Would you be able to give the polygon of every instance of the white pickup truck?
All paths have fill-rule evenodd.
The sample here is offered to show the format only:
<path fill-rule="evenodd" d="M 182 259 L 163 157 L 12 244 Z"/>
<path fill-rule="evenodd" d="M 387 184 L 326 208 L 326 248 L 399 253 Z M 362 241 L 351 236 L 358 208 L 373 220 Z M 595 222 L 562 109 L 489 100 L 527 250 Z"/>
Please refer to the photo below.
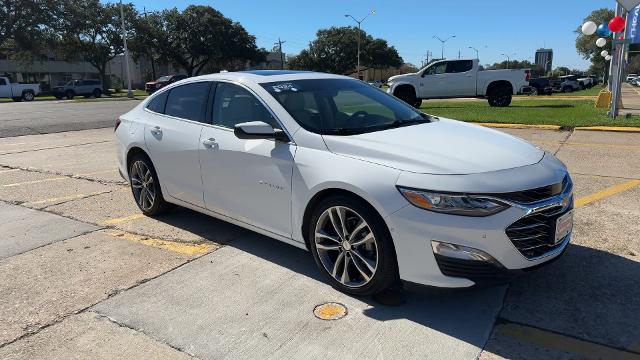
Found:
<path fill-rule="evenodd" d="M 11 83 L 10 79 L 6 77 L 0 77 L 0 98 L 10 98 L 16 101 L 30 101 L 34 100 L 36 96 L 40 94 L 40 84 L 31 84 Z"/>
<path fill-rule="evenodd" d="M 528 82 L 530 78 L 530 71 L 526 69 L 513 70 L 509 69 L 501 70 L 484 70 L 480 67 L 477 59 L 456 59 L 438 61 L 430 64 L 416 73 L 406 74 L 394 76 L 388 79 L 388 93 L 393 95 L 416 107 L 420 106 L 422 99 L 439 99 L 472 97 L 487 98 L 490 106 L 507 106 L 511 103 L 512 95 L 522 92 L 524 88 L 528 87 Z"/>

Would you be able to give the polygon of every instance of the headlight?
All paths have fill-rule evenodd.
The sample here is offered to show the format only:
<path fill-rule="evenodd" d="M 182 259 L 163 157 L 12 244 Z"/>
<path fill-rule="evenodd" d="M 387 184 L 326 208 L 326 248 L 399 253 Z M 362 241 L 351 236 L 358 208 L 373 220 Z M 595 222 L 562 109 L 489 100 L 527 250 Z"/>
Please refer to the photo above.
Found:
<path fill-rule="evenodd" d="M 431 211 L 449 214 L 467 216 L 487 216 L 495 214 L 508 208 L 510 206 L 496 200 L 484 198 L 477 196 L 463 194 L 441 193 L 397 187 L 403 196 L 412 204 L 420 208 Z"/>

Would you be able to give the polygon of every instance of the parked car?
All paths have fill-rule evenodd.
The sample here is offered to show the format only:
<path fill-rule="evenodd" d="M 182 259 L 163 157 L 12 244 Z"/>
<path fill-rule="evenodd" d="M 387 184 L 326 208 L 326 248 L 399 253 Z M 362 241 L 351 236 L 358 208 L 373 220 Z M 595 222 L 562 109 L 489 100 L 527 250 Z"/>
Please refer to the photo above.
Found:
<path fill-rule="evenodd" d="M 10 98 L 15 101 L 33 101 L 40 93 L 40 84 L 32 84 L 12 83 L 10 78 L 6 77 L 0 77 L 0 98 Z"/>
<path fill-rule="evenodd" d="M 62 98 L 72 99 L 76 96 L 81 96 L 88 97 L 93 96 L 97 98 L 101 97 L 103 93 L 103 83 L 99 80 L 71 80 L 63 86 L 57 86 L 52 88 L 53 95 L 58 99 L 64 99 Z"/>
<path fill-rule="evenodd" d="M 392 94 L 410 104 L 419 107 L 422 99 L 433 99 L 471 97 L 487 98 L 490 106 L 507 106 L 511 103 L 512 95 L 519 93 L 528 83 L 530 76 L 530 70 L 483 70 L 479 68 L 479 64 L 477 59 L 469 60 L 445 60 L 435 62 L 415 73 L 394 76 L 388 79 L 388 93 Z"/>
<path fill-rule="evenodd" d="M 401 100 L 360 81 L 345 76 L 308 72 L 263 70 L 238 73 L 229 72 L 196 77 L 172 84 L 150 96 L 116 121 L 115 130 L 119 171 L 129 183 L 138 208 L 147 216 L 157 216 L 167 209 L 169 203 L 187 207 L 309 251 L 318 267 L 334 287 L 349 294 L 374 294 L 402 281 L 441 287 L 463 288 L 504 276 L 508 277 L 538 267 L 561 255 L 572 237 L 573 183 L 564 164 L 550 153 L 514 136 L 476 125 L 423 114 Z"/>
<path fill-rule="evenodd" d="M 571 92 L 583 89 L 582 88 L 578 80 L 577 76 L 573 75 L 562 76 L 558 77 L 558 81 L 555 86 L 554 91 L 563 92 Z"/>
<path fill-rule="evenodd" d="M 602 79 L 599 77 L 595 75 L 590 75 L 588 76 L 592 79 L 593 85 L 597 85 L 601 83 L 602 83 Z"/>
<path fill-rule="evenodd" d="M 625 81 L 629 83 L 637 78 L 639 76 L 636 74 L 628 74 Z"/>
<path fill-rule="evenodd" d="M 592 78 L 588 77 L 584 77 L 582 78 L 578 78 L 577 81 L 579 82 L 581 89 L 585 89 L 593 87 L 593 82 Z"/>
<path fill-rule="evenodd" d="M 186 75 L 175 74 L 177 75 L 169 75 L 163 76 L 154 81 L 148 82 L 145 85 L 145 90 L 149 95 L 160 89 L 170 84 L 187 78 Z"/>
<path fill-rule="evenodd" d="M 529 85 L 533 90 L 528 94 L 533 95 L 549 95 L 553 93 L 554 86 L 558 79 L 554 77 L 542 77 L 529 80 Z"/>
<path fill-rule="evenodd" d="M 383 82 L 379 80 L 374 80 L 376 81 L 372 81 L 368 82 L 368 84 L 377 88 L 382 88 L 383 84 Z"/>

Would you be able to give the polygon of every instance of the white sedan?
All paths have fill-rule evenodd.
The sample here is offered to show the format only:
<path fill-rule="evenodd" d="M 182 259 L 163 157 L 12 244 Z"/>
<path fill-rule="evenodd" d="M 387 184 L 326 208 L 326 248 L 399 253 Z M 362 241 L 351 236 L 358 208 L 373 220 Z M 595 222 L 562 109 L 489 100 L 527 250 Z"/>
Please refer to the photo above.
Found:
<path fill-rule="evenodd" d="M 523 140 L 504 133 L 471 124 L 426 115 L 390 95 L 363 82 L 343 76 L 309 72 L 283 71 L 257 71 L 214 74 L 187 79 L 163 88 L 116 121 L 119 171 L 130 183 L 135 200 L 143 213 L 153 217 L 175 204 L 216 217 L 310 251 L 319 268 L 334 287 L 351 294 L 375 294 L 401 281 L 433 286 L 461 288 L 498 279 L 503 280 L 556 258 L 565 250 L 572 234 L 573 184 L 565 166 L 553 156 Z"/>

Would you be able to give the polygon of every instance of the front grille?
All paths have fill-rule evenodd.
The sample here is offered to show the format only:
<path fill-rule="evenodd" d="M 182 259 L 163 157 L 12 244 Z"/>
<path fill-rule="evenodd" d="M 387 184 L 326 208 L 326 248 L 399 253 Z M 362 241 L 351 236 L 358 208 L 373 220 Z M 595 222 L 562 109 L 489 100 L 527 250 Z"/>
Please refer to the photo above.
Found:
<path fill-rule="evenodd" d="M 520 253 L 524 256 L 529 259 L 540 257 L 562 245 L 563 241 L 554 244 L 555 234 L 555 224 L 557 218 L 571 210 L 573 206 L 573 201 L 565 210 L 560 206 L 555 207 L 531 214 L 522 218 L 515 222 L 506 229 L 506 234 Z"/>
<path fill-rule="evenodd" d="M 557 195 L 561 194 L 564 189 L 567 185 L 569 180 L 566 175 L 562 182 L 546 186 L 528 190 L 500 194 L 499 197 L 509 201 L 526 204 L 532 203 L 544 200 Z"/>

